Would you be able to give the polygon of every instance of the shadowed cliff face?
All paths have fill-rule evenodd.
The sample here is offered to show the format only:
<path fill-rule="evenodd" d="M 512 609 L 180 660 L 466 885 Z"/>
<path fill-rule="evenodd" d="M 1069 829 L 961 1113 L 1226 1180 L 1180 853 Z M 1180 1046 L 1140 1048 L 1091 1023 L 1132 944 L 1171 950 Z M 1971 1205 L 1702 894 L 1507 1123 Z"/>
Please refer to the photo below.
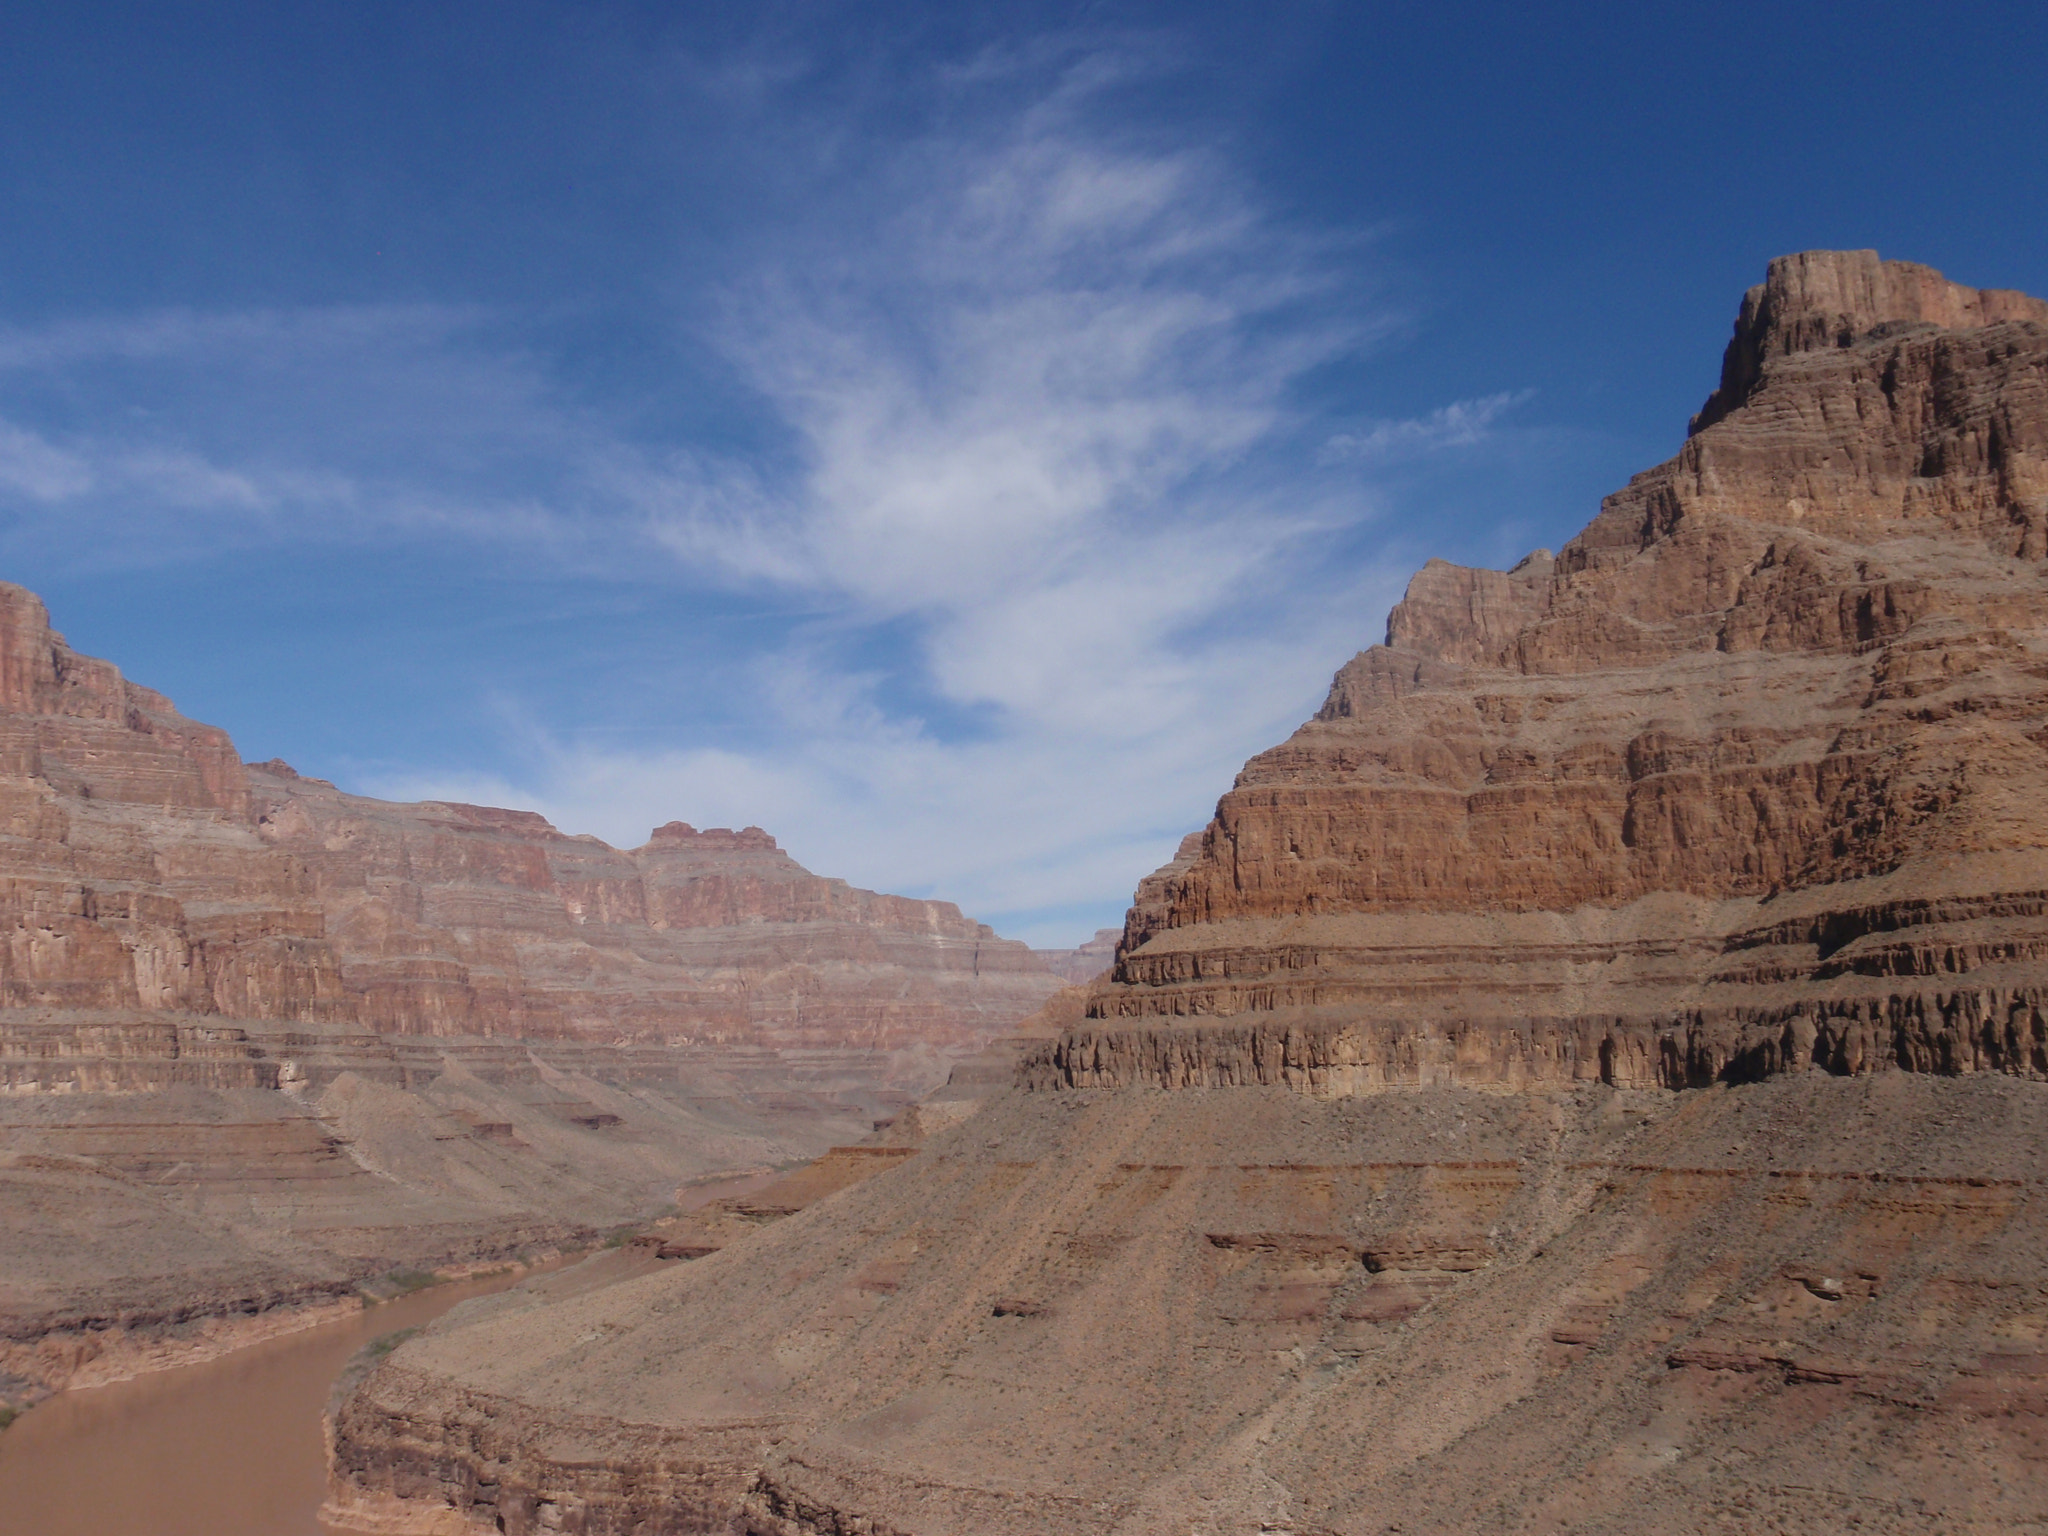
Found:
<path fill-rule="evenodd" d="M 2046 1518 L 2048 1178 L 2048 582 L 2048 307 L 1857 252 L 1780 260 L 1745 302 L 1720 388 L 1679 456 L 1610 497 L 1582 537 L 1504 573 L 1427 566 L 1376 646 L 1342 668 L 1319 717 L 1247 766 L 1210 825 L 1138 889 L 1111 977 L 1046 1009 L 1014 1086 L 868 1180 L 700 1258 L 618 1286 L 509 1294 L 402 1347 L 334 1412 L 332 1516 L 361 1531 L 1186 1536 L 1568 1529 L 1631 1536 L 1767 1530 L 2004 1533 Z"/>
<path fill-rule="evenodd" d="M 1541 550 L 1507 574 L 1429 563 L 1389 619 L 1387 640 L 1343 667 L 1318 718 L 1247 765 L 1208 829 L 1138 892 L 1114 977 L 1090 1008 L 1102 1025 L 1047 1073 L 1076 1081 L 1205 1079 L 1164 1045 L 1110 1034 L 1137 1020 L 1229 1020 L 1236 1035 L 1294 1030 L 1296 1060 L 1226 1070 L 1326 1087 L 1408 1077 L 1592 1077 L 1676 1085 L 1793 1068 L 2048 1071 L 2040 982 L 2048 944 L 2048 508 L 2048 305 L 2023 295 L 1973 290 L 1867 252 L 1785 257 L 1745 299 L 1718 389 L 1674 460 L 1636 477 L 1556 558 Z"/>

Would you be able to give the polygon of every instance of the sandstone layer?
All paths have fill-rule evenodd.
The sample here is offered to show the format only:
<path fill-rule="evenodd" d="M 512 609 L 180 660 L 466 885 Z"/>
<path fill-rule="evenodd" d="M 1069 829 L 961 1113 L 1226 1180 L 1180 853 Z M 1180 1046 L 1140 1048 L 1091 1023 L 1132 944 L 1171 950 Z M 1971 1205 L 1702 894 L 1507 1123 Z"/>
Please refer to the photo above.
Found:
<path fill-rule="evenodd" d="M 1140 888 L 1095 1019 L 1038 1065 L 1049 1081 L 1284 1082 L 1335 1090 L 1387 1081 L 1603 1081 L 1678 1086 L 1802 1069 L 2048 1072 L 2048 857 L 2048 304 L 2019 294 L 1975 291 L 1873 252 L 1785 257 L 1745 299 L 1721 380 L 1680 453 L 1608 498 L 1589 527 L 1555 556 L 1540 550 L 1506 573 L 1429 563 L 1390 616 L 1386 639 L 1343 667 L 1316 719 L 1246 766 L 1209 825 Z"/>
<path fill-rule="evenodd" d="M 949 1062 L 1011 1027 L 1061 984 L 1023 945 L 1002 940 L 949 904 L 877 894 L 809 874 L 759 829 L 700 831 L 672 822 L 631 851 L 560 833 L 536 814 L 456 804 L 397 805 L 349 795 L 276 762 L 245 766 L 228 738 L 65 643 L 32 593 L 0 584 L 0 1404 L 71 1382 L 317 1312 L 392 1266 L 460 1264 L 588 1236 L 669 1204 L 678 1183 L 713 1171 L 784 1166 L 861 1136 L 945 1078 Z"/>
<path fill-rule="evenodd" d="M 1746 297 L 1718 387 L 1677 457 L 1614 494 L 1579 539 L 1503 573 L 1425 567 L 1378 645 L 1343 667 L 1318 718 L 1246 768 L 1211 822 L 1137 892 L 1110 980 L 1051 1000 L 1009 1086 L 885 1170 L 720 1248 L 615 1285 L 510 1293 L 449 1316 L 365 1378 L 333 1413 L 334 1515 L 354 1529 L 798 1536 L 1460 1532 L 2008 1532 L 2048 1525 L 2048 853 L 2048 306 L 1859 252 L 1787 257 Z"/>

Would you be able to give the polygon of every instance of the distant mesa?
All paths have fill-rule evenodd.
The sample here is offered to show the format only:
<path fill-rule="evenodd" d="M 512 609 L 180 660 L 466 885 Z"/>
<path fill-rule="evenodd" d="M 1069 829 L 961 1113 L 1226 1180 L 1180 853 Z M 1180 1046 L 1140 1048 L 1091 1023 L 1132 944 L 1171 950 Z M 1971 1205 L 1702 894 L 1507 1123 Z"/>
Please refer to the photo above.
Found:
<path fill-rule="evenodd" d="M 1117 945 L 1122 929 L 1107 928 L 1098 930 L 1092 938 L 1074 949 L 1036 949 L 1032 952 L 1051 970 L 1071 985 L 1086 985 L 1108 974 L 1114 963 Z"/>
<path fill-rule="evenodd" d="M 683 821 L 672 821 L 652 829 L 648 846 L 671 844 L 687 845 L 703 851 L 780 851 L 775 839 L 759 827 L 749 826 L 736 832 L 726 828 L 713 828 L 700 831 Z"/>
<path fill-rule="evenodd" d="M 76 1008 L 359 1027 L 399 1035 L 748 1040 L 763 1046 L 974 1049 L 1035 1008 L 1058 984 L 1024 945 L 996 938 L 949 904 L 863 891 L 803 870 L 761 828 L 699 830 L 672 821 L 633 852 L 562 834 L 536 811 L 446 802 L 397 804 L 346 794 L 278 759 L 244 766 L 224 731 L 184 719 L 164 697 L 61 644 L 33 592 L 0 584 L 0 802 L 18 806 L 9 836 L 13 877 L 0 892 L 0 924 L 19 934 L 19 961 L 0 969 L 0 1008 Z M 71 1068 L 49 1060 L 4 1071 L 76 1078 L 95 1054 L 86 1049 Z"/>

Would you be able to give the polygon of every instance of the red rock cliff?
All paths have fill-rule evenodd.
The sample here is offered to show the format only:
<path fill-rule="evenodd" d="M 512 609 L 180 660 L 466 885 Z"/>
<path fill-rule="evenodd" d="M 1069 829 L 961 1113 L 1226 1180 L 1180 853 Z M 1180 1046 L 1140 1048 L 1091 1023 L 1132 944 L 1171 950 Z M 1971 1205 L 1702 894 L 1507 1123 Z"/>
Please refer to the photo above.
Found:
<path fill-rule="evenodd" d="M 1970 289 L 1868 251 L 1780 258 L 1744 300 L 1717 388 L 1675 458 L 1634 478 L 1556 558 L 1542 550 L 1506 574 L 1430 562 L 1389 617 L 1387 639 L 1342 667 L 1317 718 L 1246 766 L 1204 833 L 1141 888 L 1093 1022 L 1039 1064 L 1045 1081 L 1291 1081 L 1323 1088 L 1422 1078 L 1605 1078 L 1675 1084 L 1814 1066 L 1845 1072 L 1891 1066 L 2048 1075 L 2048 580 L 2048 304 L 2016 293 Z"/>
<path fill-rule="evenodd" d="M 381 1032 L 417 1035 L 506 1035 L 868 1049 L 971 1046 L 1028 1013 L 1059 984 L 1022 945 L 1002 940 L 949 904 L 881 895 L 809 874 L 759 829 L 699 831 L 671 822 L 634 851 L 562 834 L 534 813 L 447 804 L 396 805 L 344 794 L 278 762 L 245 769 L 224 732 L 183 719 L 166 699 L 66 646 L 33 593 L 0 584 L 0 1007 L 361 1024 Z"/>

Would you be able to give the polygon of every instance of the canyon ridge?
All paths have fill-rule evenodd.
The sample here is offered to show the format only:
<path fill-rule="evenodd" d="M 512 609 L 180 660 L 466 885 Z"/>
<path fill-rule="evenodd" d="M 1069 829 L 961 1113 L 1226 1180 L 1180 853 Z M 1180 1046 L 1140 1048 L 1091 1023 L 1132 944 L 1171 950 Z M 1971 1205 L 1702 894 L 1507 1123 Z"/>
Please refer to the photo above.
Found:
<path fill-rule="evenodd" d="M 860 1156 L 879 1167 L 722 1243 L 671 1243 L 461 1307 L 352 1383 L 331 1410 L 332 1521 L 363 1532 L 749 1533 L 753 1536 L 1470 1532 L 2012 1532 L 2048 1522 L 2048 305 L 1861 251 L 1782 257 L 1744 298 L 1719 379 L 1676 456 L 1613 493 L 1578 538 L 1500 573 L 1429 563 L 1372 647 L 1341 668 L 1317 717 L 1247 766 L 1176 860 L 1139 886 L 1107 977 L 1057 997 L 1010 1053 L 985 1052 Z"/>
<path fill-rule="evenodd" d="M 210 1353 L 359 1304 L 359 1293 L 595 1239 L 607 1226 L 645 1219 L 703 1177 L 796 1165 L 898 1113 L 1062 985 L 1041 959 L 944 903 L 877 894 L 809 874 L 762 831 L 662 826 L 631 851 L 560 833 L 535 813 L 453 804 L 392 804 L 347 794 L 278 762 L 244 765 L 224 732 L 183 718 L 163 696 L 68 648 L 33 593 L 0 584 L 0 1254 L 0 1406 Z"/>

